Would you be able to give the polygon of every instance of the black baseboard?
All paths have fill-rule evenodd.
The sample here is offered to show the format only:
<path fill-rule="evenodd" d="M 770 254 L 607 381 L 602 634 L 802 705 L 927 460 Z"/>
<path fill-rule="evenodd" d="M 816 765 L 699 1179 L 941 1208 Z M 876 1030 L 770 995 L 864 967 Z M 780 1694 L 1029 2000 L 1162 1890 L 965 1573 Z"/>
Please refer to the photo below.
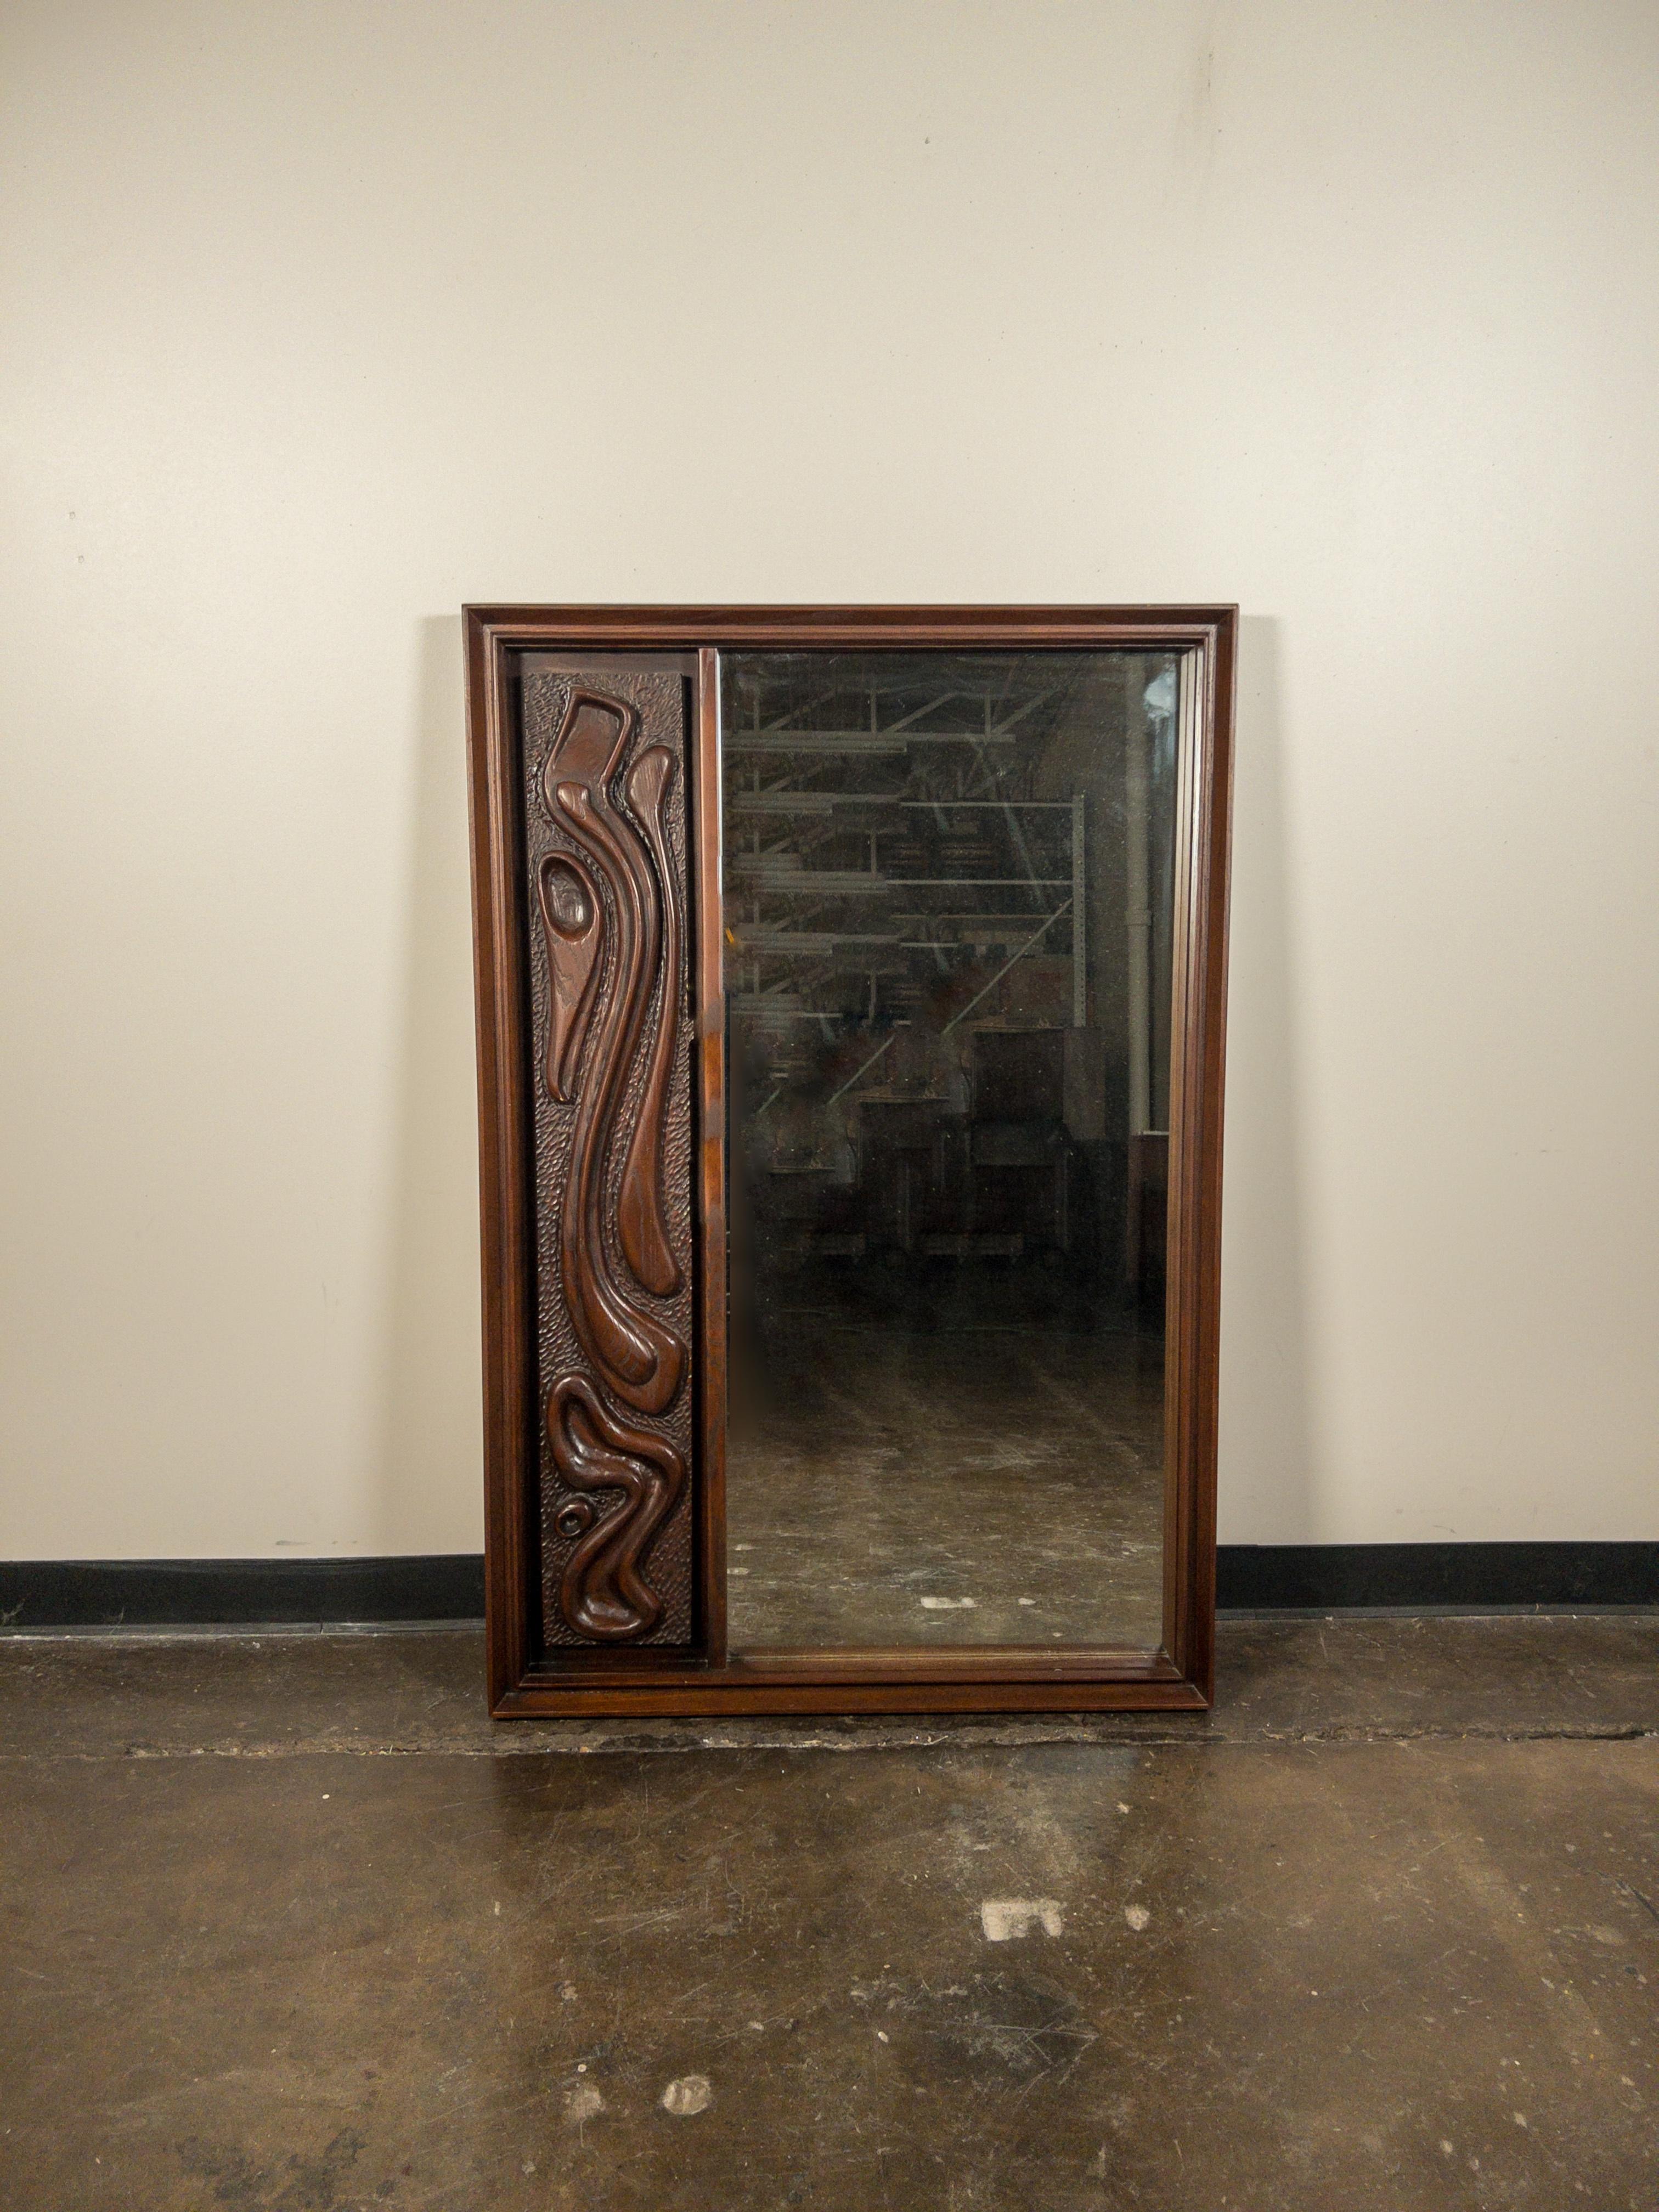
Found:
<path fill-rule="evenodd" d="M 1477 1608 L 1570 1609 L 1577 1607 L 1659 1606 L 1659 1542 L 1580 1542 L 1563 1541 L 1291 1546 L 1224 1546 L 1218 1548 L 1218 1607 L 1235 1611 L 1333 1611 L 1371 1608 L 1436 1611 Z"/>
<path fill-rule="evenodd" d="M 468 1553 L 343 1559 L 0 1562 L 0 1629 L 132 1626 L 375 1624 L 482 1619 L 484 1587 L 483 1555 Z"/>
<path fill-rule="evenodd" d="M 483 1561 L 479 1553 L 321 1559 L 0 1562 L 0 1630 L 112 1627 L 370 1625 L 478 1620 L 483 1610 Z M 1255 1612 L 1386 1609 L 1438 1611 L 1498 1607 L 1659 1607 L 1659 1542 L 1544 1542 L 1220 1547 L 1217 1599 L 1222 1610 Z"/>

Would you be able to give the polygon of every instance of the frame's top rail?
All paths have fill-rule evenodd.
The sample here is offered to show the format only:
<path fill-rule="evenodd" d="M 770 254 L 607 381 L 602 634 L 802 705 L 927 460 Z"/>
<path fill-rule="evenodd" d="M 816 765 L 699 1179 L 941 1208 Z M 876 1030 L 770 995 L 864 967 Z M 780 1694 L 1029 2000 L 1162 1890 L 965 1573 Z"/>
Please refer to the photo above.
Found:
<path fill-rule="evenodd" d="M 469 626 L 507 644 L 634 645 L 670 651 L 700 647 L 797 649 L 950 646 L 960 648 L 1009 647 L 1190 646 L 1210 642 L 1237 622 L 1238 609 L 1231 605 L 963 606 L 781 605 L 776 607 L 629 605 L 555 606 L 480 603 L 463 610 Z"/>

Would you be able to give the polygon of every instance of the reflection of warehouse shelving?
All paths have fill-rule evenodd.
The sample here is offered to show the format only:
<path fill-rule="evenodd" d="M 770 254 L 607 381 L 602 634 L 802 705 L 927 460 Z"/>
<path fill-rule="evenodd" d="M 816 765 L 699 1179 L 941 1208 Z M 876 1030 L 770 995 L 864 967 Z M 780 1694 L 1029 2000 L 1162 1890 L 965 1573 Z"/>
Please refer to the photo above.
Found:
<path fill-rule="evenodd" d="M 937 813 L 976 810 L 999 813 L 1073 812 L 1076 800 L 1029 800 L 903 797 L 870 793 L 815 792 L 775 788 L 748 793 L 738 790 L 727 794 L 727 809 L 738 814 L 755 813 L 789 814 L 828 812 L 866 807 L 895 810 L 912 809 Z"/>
<path fill-rule="evenodd" d="M 728 922 L 734 1010 L 773 1031 L 816 1018 L 854 1018 L 874 1030 L 917 999 L 902 980 L 917 965 L 971 967 L 1013 947 L 1041 962 L 1063 957 L 1070 972 L 1069 1019 L 1080 1026 L 1087 1014 L 1086 931 L 1073 923 L 1085 910 L 1086 829 L 1083 798 L 1047 799 L 1010 786 L 1029 777 L 1041 757 L 1053 686 L 997 718 L 988 697 L 979 726 L 940 726 L 937 718 L 953 701 L 933 699 L 883 726 L 873 693 L 871 727 L 784 728 L 759 723 L 726 733 Z M 872 790 L 868 769 L 878 763 L 898 774 L 894 788 Z M 848 1002 L 845 984 L 860 977 L 870 986 L 860 1005 Z M 851 787 L 823 787 L 861 764 Z M 769 1019 L 768 1000 L 787 1001 Z"/>
<path fill-rule="evenodd" d="M 1089 1020 L 1085 800 L 1048 759 L 1072 713 L 1070 682 L 1055 685 L 1050 663 L 1041 687 L 1014 699 L 924 694 L 912 678 L 867 696 L 869 726 L 857 728 L 857 681 L 811 700 L 769 690 L 775 711 L 725 729 L 726 991 L 748 1087 L 752 1200 L 776 1257 L 858 1258 L 879 1251 L 924 1261 L 981 1259 L 1067 1249 L 1075 1150 L 1061 1121 L 1060 1034 Z M 1000 1033 L 1025 1075 L 999 1074 L 986 1055 Z"/>
<path fill-rule="evenodd" d="M 1068 1283 L 1121 1279 L 1126 1223 L 1152 1209 L 1125 1191 L 1124 1104 L 1133 1144 L 1152 1109 L 1146 1071 L 1156 1058 L 1150 979 L 1154 851 L 1152 758 L 1140 660 L 1066 654 L 952 656 L 945 690 L 938 655 L 757 657 L 732 667 L 722 700 L 725 963 L 735 1097 L 741 1106 L 742 1212 L 760 1271 L 860 1261 L 918 1290 L 943 1261 L 1012 1267 L 1024 1284 L 1080 1255 Z M 1127 924 L 1127 981 L 1113 954 Z"/>
<path fill-rule="evenodd" d="M 789 732 L 761 730 L 733 732 L 723 743 L 727 757 L 805 755 L 864 756 L 896 756 L 914 748 L 933 745 L 1011 745 L 1019 742 L 1010 732 L 833 731 Z"/>

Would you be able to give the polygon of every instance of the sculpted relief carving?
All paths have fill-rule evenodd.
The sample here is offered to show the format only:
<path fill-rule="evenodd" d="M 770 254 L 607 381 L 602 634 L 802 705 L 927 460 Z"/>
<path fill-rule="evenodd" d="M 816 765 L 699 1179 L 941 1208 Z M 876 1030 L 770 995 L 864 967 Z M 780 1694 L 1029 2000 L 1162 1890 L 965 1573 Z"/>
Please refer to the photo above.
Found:
<path fill-rule="evenodd" d="M 544 818 L 560 839 L 533 860 L 544 963 L 538 1109 L 538 1215 L 556 1212 L 556 1288 L 572 1343 L 558 1344 L 560 1316 L 543 1328 L 545 1436 L 557 1482 L 543 1532 L 554 1551 L 546 1591 L 549 1632 L 605 1644 L 659 1636 L 673 1610 L 689 1637 L 690 1538 L 685 1528 L 670 1560 L 660 1540 L 688 1492 L 690 1340 L 687 1272 L 675 1249 L 675 1215 L 683 1244 L 689 1231 L 689 1189 L 666 1193 L 670 1152 L 687 1158 L 670 1127 L 690 1115 L 679 1071 L 685 947 L 683 788 L 676 750 L 641 737 L 642 711 L 631 699 L 581 684 L 570 685 L 537 781 Z"/>

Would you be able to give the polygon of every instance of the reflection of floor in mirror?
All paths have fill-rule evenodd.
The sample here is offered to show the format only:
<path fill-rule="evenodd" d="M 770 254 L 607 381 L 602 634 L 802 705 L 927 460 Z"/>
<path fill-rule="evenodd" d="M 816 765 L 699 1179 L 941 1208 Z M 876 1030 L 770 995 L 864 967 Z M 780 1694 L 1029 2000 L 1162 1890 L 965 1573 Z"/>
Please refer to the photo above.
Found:
<path fill-rule="evenodd" d="M 790 1336 L 775 1338 L 766 1401 L 749 1404 L 735 1392 L 728 1447 L 729 1638 L 731 1647 L 993 1644 L 1156 1645 L 1161 1636 L 1162 1512 L 1162 1344 L 1156 1337 L 992 1329 L 926 1336 L 835 1325 L 802 1314 Z"/>

